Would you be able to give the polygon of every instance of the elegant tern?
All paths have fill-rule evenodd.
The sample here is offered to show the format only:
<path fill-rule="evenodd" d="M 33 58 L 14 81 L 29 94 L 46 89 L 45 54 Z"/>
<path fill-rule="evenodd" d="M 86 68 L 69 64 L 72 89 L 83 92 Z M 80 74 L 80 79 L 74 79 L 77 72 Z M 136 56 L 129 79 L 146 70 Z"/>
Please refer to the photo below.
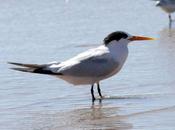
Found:
<path fill-rule="evenodd" d="M 92 101 L 94 102 L 95 98 L 94 93 L 94 84 L 97 84 L 97 89 L 100 97 L 103 98 L 101 93 L 100 86 L 99 82 L 112 76 L 120 71 L 127 58 L 128 54 L 128 45 L 131 41 L 140 40 L 154 40 L 154 38 L 139 36 L 133 36 L 125 32 L 121 31 L 117 31 L 110 34 L 103 40 L 103 44 L 98 47 L 91 49 L 79 54 L 76 56 L 72 58 L 62 62 L 56 62 L 45 64 L 27 64 L 11 62 L 7 63 L 12 64 L 21 67 L 14 68 L 10 68 L 19 71 L 34 73 L 52 75 L 64 80 L 72 84 L 77 85 L 90 84 L 91 86 L 91 91 Z"/>

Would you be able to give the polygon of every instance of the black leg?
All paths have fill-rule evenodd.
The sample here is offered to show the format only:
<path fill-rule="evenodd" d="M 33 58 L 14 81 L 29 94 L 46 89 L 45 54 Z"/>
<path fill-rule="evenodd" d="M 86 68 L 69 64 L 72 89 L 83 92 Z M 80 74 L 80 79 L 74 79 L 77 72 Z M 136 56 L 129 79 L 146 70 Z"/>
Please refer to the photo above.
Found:
<path fill-rule="evenodd" d="M 102 98 L 102 96 L 100 86 L 98 82 L 97 85 L 97 89 L 100 97 Z"/>
<path fill-rule="evenodd" d="M 171 29 L 172 25 L 172 21 L 171 14 L 169 14 L 169 29 Z"/>
<path fill-rule="evenodd" d="M 169 23 L 171 24 L 173 20 L 172 19 L 171 14 L 169 14 Z"/>
<path fill-rule="evenodd" d="M 94 93 L 93 86 L 94 88 L 94 84 L 92 84 L 91 89 L 92 101 L 93 103 L 95 100 Z"/>
<path fill-rule="evenodd" d="M 172 21 L 171 14 L 169 14 L 169 21 L 171 22 Z"/>

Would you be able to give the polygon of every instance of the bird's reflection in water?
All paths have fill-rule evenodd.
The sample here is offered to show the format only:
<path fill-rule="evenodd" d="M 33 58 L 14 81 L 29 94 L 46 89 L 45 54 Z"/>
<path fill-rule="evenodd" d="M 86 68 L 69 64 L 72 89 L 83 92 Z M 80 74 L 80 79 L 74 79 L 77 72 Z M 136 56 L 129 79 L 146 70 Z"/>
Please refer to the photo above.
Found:
<path fill-rule="evenodd" d="M 171 20 L 169 23 L 169 30 L 170 30 L 174 28 L 175 20 Z"/>
<path fill-rule="evenodd" d="M 158 42 L 157 50 L 156 50 L 159 55 L 160 59 L 159 57 L 159 64 L 163 65 L 165 65 L 161 67 L 167 70 L 165 71 L 168 72 L 169 72 L 173 74 L 173 78 L 174 76 L 175 67 L 174 69 L 175 63 L 175 27 L 170 30 L 167 28 L 166 28 L 159 32 L 159 37 L 157 42 Z M 171 76 L 168 78 L 171 79 Z"/>
<path fill-rule="evenodd" d="M 169 29 L 173 28 L 172 27 L 172 23 L 174 22 L 170 21 L 169 24 Z"/>
<path fill-rule="evenodd" d="M 158 41 L 159 44 L 158 45 L 159 49 L 163 49 L 165 52 L 165 48 L 169 53 L 170 50 L 174 50 L 175 48 L 175 25 L 174 23 L 174 28 L 171 28 L 170 30 L 167 28 L 165 28 L 159 32 L 159 36 Z"/>
<path fill-rule="evenodd" d="M 157 74 L 161 77 L 162 76 L 163 76 L 162 81 L 160 77 L 159 79 L 160 82 L 161 80 L 164 84 L 170 86 L 171 84 L 173 89 L 173 87 L 175 72 L 174 74 L 175 69 L 175 36 L 175 27 L 174 27 L 170 30 L 167 28 L 162 29 L 158 34 L 159 35 L 157 39 L 157 44 L 155 44 L 155 47 L 154 52 L 151 52 L 155 55 L 155 59 L 154 62 L 157 66 L 156 65 L 156 70 L 155 70 Z"/>
<path fill-rule="evenodd" d="M 90 107 L 78 109 L 75 109 L 71 111 L 67 112 L 57 112 L 53 113 L 41 112 L 34 114 L 32 120 L 33 118 L 32 125 L 32 129 L 41 129 L 45 128 L 53 130 L 70 129 L 97 129 L 104 130 L 108 129 L 123 130 L 131 129 L 132 127 L 133 126 L 129 123 L 127 123 L 127 119 L 126 117 L 124 118 L 116 113 L 119 111 L 119 108 L 115 107 L 110 107 L 105 105 L 105 107 L 104 108 L 102 103 L 97 104 L 96 106 L 95 104 Z"/>
<path fill-rule="evenodd" d="M 159 40 L 160 40 L 163 41 L 161 40 L 168 42 L 167 40 L 168 40 L 172 41 L 170 40 L 175 39 L 175 22 L 174 22 L 172 23 L 171 24 L 171 29 L 166 28 L 162 29 L 159 33 L 160 37 L 159 35 Z"/>

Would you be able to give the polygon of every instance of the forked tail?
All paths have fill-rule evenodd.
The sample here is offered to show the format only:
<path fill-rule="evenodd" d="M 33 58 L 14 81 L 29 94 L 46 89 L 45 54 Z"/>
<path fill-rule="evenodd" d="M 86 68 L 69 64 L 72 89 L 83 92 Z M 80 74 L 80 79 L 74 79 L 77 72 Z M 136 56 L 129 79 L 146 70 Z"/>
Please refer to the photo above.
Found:
<path fill-rule="evenodd" d="M 50 64 L 40 64 L 42 65 L 36 64 L 27 64 L 12 62 L 8 62 L 8 64 L 16 65 L 17 66 L 21 66 L 19 67 L 9 68 L 11 69 L 24 72 L 36 73 L 41 74 L 58 75 L 60 74 L 56 73 L 55 73 L 48 69 L 48 66 L 49 68 Z"/>

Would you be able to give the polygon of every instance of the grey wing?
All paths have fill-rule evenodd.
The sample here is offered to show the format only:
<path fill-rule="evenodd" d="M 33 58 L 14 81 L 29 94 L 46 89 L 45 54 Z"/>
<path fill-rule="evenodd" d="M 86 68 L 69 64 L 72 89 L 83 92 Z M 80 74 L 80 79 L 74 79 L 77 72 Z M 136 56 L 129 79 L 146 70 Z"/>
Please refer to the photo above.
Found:
<path fill-rule="evenodd" d="M 118 66 L 119 64 L 112 59 L 93 57 L 91 57 L 86 59 L 81 61 L 81 62 L 70 67 L 68 67 L 60 71 L 58 71 L 64 75 L 74 76 L 81 77 L 81 76 L 84 77 L 98 77 L 105 76 L 109 74 L 115 70 Z"/>

